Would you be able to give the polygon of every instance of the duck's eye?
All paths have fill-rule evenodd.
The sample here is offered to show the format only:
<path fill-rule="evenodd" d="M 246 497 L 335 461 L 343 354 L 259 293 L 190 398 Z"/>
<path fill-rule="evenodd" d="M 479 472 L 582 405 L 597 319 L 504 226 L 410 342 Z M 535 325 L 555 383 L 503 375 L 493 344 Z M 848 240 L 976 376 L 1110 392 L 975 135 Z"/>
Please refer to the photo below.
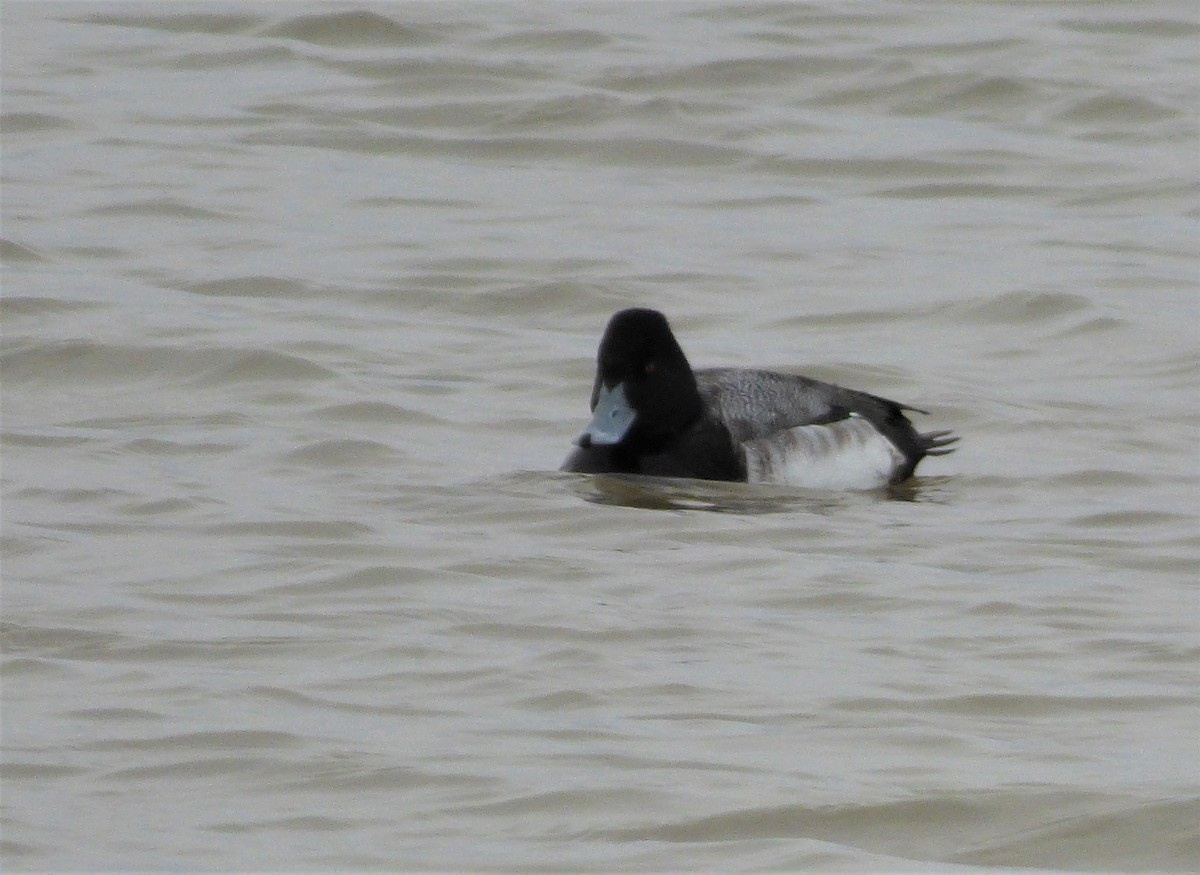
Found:
<path fill-rule="evenodd" d="M 645 364 L 644 369 L 644 374 L 649 375 L 655 372 L 657 366 L 655 361 L 651 360 Z"/>

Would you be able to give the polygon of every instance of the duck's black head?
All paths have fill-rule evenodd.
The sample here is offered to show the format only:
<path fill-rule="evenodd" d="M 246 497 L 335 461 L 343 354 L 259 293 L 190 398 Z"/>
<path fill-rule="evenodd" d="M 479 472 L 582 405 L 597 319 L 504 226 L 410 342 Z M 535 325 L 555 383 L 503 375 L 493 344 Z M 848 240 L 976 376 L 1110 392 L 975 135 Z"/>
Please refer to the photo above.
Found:
<path fill-rule="evenodd" d="M 665 317 L 656 310 L 633 308 L 620 311 L 611 318 L 600 343 L 597 361 L 597 372 L 591 399 L 593 420 L 578 440 L 580 447 L 617 446 L 639 452 L 655 452 L 684 430 L 702 414 L 703 406 L 692 370 Z"/>

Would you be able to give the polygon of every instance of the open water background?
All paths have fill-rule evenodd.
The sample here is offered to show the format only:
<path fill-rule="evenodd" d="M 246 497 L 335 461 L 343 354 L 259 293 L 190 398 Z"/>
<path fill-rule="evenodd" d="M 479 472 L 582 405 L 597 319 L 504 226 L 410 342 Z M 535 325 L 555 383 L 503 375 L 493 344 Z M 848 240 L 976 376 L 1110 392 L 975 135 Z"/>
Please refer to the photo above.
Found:
<path fill-rule="evenodd" d="M 1193 2 L 78 4 L 7 1 L 2 7 L 2 124 L 2 851 L 5 870 L 942 870 L 1013 869 L 1194 871 L 1200 864 L 1200 554 L 1199 23 Z M 812 494 L 686 483 L 635 483 L 554 473 L 586 418 L 594 348 L 610 312 L 635 303 L 665 310 L 694 363 L 790 368 L 929 408 L 921 427 L 957 429 L 963 447 L 893 494 Z"/>

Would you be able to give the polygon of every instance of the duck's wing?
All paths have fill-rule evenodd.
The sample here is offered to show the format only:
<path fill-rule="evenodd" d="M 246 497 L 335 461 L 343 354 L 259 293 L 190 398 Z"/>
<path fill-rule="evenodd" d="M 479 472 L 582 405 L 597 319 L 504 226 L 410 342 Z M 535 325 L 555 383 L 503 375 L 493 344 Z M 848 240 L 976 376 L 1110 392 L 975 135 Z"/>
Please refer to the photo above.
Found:
<path fill-rule="evenodd" d="M 742 444 L 767 439 L 776 434 L 801 427 L 830 425 L 853 417 L 863 419 L 896 447 L 905 458 L 896 471 L 896 479 L 905 479 L 924 455 L 939 455 L 951 452 L 957 437 L 948 431 L 918 433 L 905 413 L 925 411 L 874 395 L 801 376 L 754 369 L 713 368 L 696 371 L 697 383 L 710 411 L 726 425 L 735 441 Z M 862 429 L 856 425 L 851 431 L 857 435 Z"/>
<path fill-rule="evenodd" d="M 871 421 L 884 421 L 893 410 L 902 414 L 903 406 L 877 397 L 802 376 L 754 369 L 714 368 L 697 370 L 695 374 L 701 394 L 713 415 L 726 424 L 735 440 L 742 442 L 763 438 L 780 431 L 798 426 L 821 425 L 842 420 L 857 412 Z"/>

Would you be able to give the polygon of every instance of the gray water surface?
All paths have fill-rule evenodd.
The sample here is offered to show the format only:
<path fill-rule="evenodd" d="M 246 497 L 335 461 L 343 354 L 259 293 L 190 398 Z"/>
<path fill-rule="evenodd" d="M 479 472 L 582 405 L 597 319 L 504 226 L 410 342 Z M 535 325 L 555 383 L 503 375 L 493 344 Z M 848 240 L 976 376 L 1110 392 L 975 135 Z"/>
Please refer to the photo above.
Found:
<path fill-rule="evenodd" d="M 1200 25 L 1192 3 L 70 4 L 3 4 L 2 446 L 2 857 L 5 870 L 995 870 L 1195 871 L 1200 864 L 1200 431 L 1200 309 L 1197 210 Z M 693 364 L 794 369 L 929 409 L 919 427 L 956 429 L 963 446 L 891 493 L 839 494 L 555 473 L 586 418 L 596 343 L 609 314 L 631 304 L 665 310 Z"/>

